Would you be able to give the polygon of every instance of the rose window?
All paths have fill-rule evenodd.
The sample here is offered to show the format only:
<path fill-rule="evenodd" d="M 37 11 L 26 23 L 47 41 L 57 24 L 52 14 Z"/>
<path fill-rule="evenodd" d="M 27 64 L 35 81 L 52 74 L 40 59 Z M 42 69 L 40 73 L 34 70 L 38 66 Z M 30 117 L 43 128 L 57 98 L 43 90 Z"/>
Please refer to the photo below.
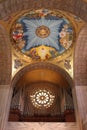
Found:
<path fill-rule="evenodd" d="M 34 93 L 35 94 L 30 95 L 31 100 L 33 105 L 37 108 L 48 108 L 53 104 L 55 96 L 49 91 L 47 90 L 39 90 Z"/>

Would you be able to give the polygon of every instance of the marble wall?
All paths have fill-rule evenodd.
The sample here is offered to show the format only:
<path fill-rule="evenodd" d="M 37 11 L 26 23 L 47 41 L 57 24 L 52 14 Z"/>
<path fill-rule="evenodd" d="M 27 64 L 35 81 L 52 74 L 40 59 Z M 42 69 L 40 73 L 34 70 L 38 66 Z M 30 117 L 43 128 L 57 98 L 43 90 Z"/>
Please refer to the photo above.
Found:
<path fill-rule="evenodd" d="M 45 123 L 41 122 L 37 123 L 25 123 L 27 122 L 23 123 L 25 122 L 21 123 L 16 122 L 18 123 L 14 122 L 15 123 L 9 122 L 7 126 L 7 130 L 79 130 L 77 124 L 75 123 Z"/>
<path fill-rule="evenodd" d="M 10 104 L 10 100 L 9 95 L 11 95 L 11 90 L 9 89 L 9 85 L 0 85 L 0 130 L 4 130 L 8 119 L 9 108 Z"/>

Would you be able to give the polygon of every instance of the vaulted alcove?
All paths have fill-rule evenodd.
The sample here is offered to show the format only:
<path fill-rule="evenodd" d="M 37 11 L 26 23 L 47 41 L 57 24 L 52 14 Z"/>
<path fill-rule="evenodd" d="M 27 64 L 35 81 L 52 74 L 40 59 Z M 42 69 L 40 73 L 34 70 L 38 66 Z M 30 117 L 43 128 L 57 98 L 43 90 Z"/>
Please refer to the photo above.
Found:
<path fill-rule="evenodd" d="M 37 64 L 33 64 L 29 65 L 26 69 L 26 67 L 17 74 L 17 76 L 21 74 L 18 79 L 17 78 L 14 86 L 13 84 L 13 93 L 12 97 L 10 110 L 9 121 L 16 121 L 35 122 L 41 121 L 44 122 L 75 122 L 75 112 L 74 108 L 72 90 L 73 84 L 72 80 L 68 74 L 62 69 L 52 64 L 50 64 L 42 62 L 41 64 L 41 62 Z"/>

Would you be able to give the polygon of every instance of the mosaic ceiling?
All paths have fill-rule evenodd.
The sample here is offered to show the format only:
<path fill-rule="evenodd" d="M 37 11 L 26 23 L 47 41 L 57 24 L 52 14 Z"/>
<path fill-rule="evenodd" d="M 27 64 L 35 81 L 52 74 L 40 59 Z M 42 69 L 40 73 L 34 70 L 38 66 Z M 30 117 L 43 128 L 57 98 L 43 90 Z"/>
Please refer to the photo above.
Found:
<path fill-rule="evenodd" d="M 45 61 L 52 63 L 53 63 L 64 69 L 73 77 L 73 59 L 74 49 L 76 42 L 76 40 L 82 27 L 85 25 L 85 22 L 78 17 L 70 13 L 59 10 L 52 10 L 44 9 L 41 9 L 37 10 L 23 10 L 16 14 L 12 14 L 12 16 L 6 21 L 1 21 L 6 28 L 10 36 L 10 40 L 12 45 L 12 59 L 13 67 L 12 65 L 13 71 L 12 75 L 15 75 L 19 70 L 25 66 L 29 65 L 31 63 Z"/>
<path fill-rule="evenodd" d="M 64 14 L 60 13 L 60 11 L 54 12 L 56 11 L 52 11 L 45 9 L 44 10 L 40 10 L 32 11 L 26 13 L 21 16 L 18 17 L 18 19 L 16 19 L 12 26 L 11 33 L 12 41 L 14 48 L 19 51 L 23 54 L 35 60 L 48 60 L 57 57 L 61 55 L 68 50 L 73 46 L 74 37 L 74 33 L 73 26 L 70 22 L 65 16 Z"/>

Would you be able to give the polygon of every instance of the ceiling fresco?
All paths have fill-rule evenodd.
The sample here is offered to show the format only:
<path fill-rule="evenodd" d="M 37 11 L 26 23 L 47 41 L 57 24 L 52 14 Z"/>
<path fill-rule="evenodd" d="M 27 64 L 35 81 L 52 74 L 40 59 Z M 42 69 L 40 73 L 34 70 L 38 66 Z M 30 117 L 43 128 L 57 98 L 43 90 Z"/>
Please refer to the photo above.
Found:
<path fill-rule="evenodd" d="M 65 14 L 60 14 L 60 13 L 58 10 L 57 12 L 48 10 L 47 9 L 37 10 L 28 12 L 19 17 L 18 18 L 13 24 L 12 27 L 11 32 L 12 42 L 15 48 L 23 54 L 30 58 L 34 60 L 40 60 L 38 61 L 47 60 L 57 57 L 61 55 L 72 47 L 74 39 L 74 33 L 73 26 L 70 22 L 64 15 Z"/>
<path fill-rule="evenodd" d="M 6 20 L 0 20 L 0 24 L 6 29 L 9 35 L 11 44 L 12 46 L 12 77 L 21 69 L 26 66 L 33 63 L 38 62 L 49 62 L 53 64 L 57 65 L 67 71 L 72 78 L 73 76 L 73 61 L 74 49 L 76 42 L 78 36 L 80 31 L 82 28 L 86 23 L 81 19 L 79 17 L 72 14 L 71 13 L 59 10 L 52 10 L 44 9 L 41 9 L 37 10 L 25 10 L 15 13 L 14 13 Z"/>

